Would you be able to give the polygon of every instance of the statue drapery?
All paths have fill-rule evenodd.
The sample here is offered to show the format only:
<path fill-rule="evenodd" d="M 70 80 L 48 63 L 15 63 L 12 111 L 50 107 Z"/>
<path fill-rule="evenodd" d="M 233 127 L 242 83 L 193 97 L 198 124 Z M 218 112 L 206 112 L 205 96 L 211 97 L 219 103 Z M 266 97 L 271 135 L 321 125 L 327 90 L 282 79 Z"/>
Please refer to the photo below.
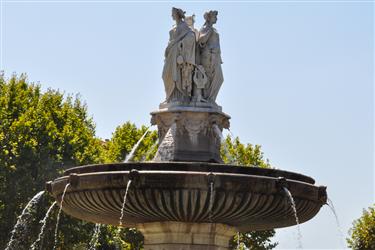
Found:
<path fill-rule="evenodd" d="M 184 12 L 180 9 L 172 8 L 172 16 L 176 21 L 176 25 L 169 31 L 169 40 L 168 45 L 165 51 L 165 58 L 162 76 L 164 83 L 166 95 L 166 103 L 175 102 L 182 102 L 186 103 L 195 102 L 206 102 L 214 104 L 221 86 L 224 80 L 221 66 L 222 62 L 221 57 L 219 34 L 213 26 L 216 21 L 217 11 L 205 12 L 206 23 L 198 33 L 194 26 L 194 22 L 190 21 L 189 25 L 183 20 L 185 19 Z"/>

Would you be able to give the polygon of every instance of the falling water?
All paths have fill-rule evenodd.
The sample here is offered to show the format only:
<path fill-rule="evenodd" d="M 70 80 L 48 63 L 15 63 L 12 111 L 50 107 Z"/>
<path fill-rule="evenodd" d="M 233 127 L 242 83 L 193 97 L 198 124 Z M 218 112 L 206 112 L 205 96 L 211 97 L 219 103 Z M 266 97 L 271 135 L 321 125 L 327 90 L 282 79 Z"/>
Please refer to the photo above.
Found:
<path fill-rule="evenodd" d="M 293 211 L 297 226 L 298 234 L 297 238 L 298 242 L 298 248 L 302 249 L 302 236 L 299 224 L 299 221 L 296 208 L 295 202 L 292 195 L 289 190 L 285 187 L 283 187 L 283 189 L 287 195 L 289 199 L 291 206 L 293 210 Z"/>
<path fill-rule="evenodd" d="M 154 150 L 157 145 L 158 145 L 159 141 L 159 139 L 157 139 L 153 145 L 151 147 L 146 153 L 144 157 L 142 159 L 142 161 L 148 160 L 147 159 L 151 154 Z"/>
<path fill-rule="evenodd" d="M 61 213 L 63 205 L 64 198 L 67 190 L 70 185 L 71 184 L 67 183 L 64 189 L 61 200 L 60 206 L 57 217 L 56 223 L 54 237 L 55 235 L 54 245 L 53 250 L 55 250 L 57 246 L 58 240 L 58 229 Z"/>
<path fill-rule="evenodd" d="M 126 200 L 128 192 L 131 182 L 131 180 L 128 180 L 127 186 L 125 192 L 123 200 L 123 202 L 121 210 L 121 215 L 119 221 L 119 226 L 122 226 L 122 222 L 124 214 L 125 207 L 126 203 Z"/>
<path fill-rule="evenodd" d="M 100 233 L 101 226 L 102 225 L 98 223 L 96 224 L 95 225 L 94 232 L 92 237 L 89 243 L 89 245 L 88 250 L 94 250 L 97 248 L 95 247 L 98 241 Z"/>
<path fill-rule="evenodd" d="M 339 219 L 334 206 L 332 200 L 331 201 L 328 197 L 327 202 L 327 204 L 330 209 L 334 215 L 336 221 L 337 229 L 339 233 L 341 242 L 343 248 L 346 248 L 345 243 L 345 239 L 343 231 L 339 221 Z"/>
<path fill-rule="evenodd" d="M 241 233 L 237 232 L 237 245 L 236 249 L 239 250 L 240 248 L 240 234 Z"/>
<path fill-rule="evenodd" d="M 126 157 L 124 162 L 126 163 L 127 162 L 133 158 L 135 152 L 139 146 L 140 144 L 143 140 L 150 130 L 150 127 L 148 127 L 144 134 L 142 136 L 133 147 L 129 154 Z"/>
<path fill-rule="evenodd" d="M 209 219 L 212 223 L 212 212 L 214 197 L 214 182 L 211 181 L 210 184 L 210 194 L 209 209 Z"/>
<path fill-rule="evenodd" d="M 237 162 L 234 158 L 230 153 L 228 147 L 228 145 L 223 135 L 221 130 L 220 129 L 217 124 L 214 124 L 213 127 L 216 134 L 220 139 L 223 146 L 225 156 L 226 156 L 229 162 L 227 163 L 232 164 Z"/>
<path fill-rule="evenodd" d="M 27 223 L 32 216 L 31 212 L 34 210 L 34 206 L 37 204 L 44 193 L 44 191 L 42 191 L 38 193 L 31 199 L 23 210 L 21 214 L 18 218 L 17 222 L 12 231 L 10 240 L 7 245 L 6 250 L 17 249 L 19 249 L 18 245 L 20 242 L 16 239 L 16 235 L 20 234 L 22 235 L 26 233 L 27 232 L 20 232 L 23 230 L 27 229 Z"/>
<path fill-rule="evenodd" d="M 52 210 L 55 206 L 57 204 L 56 200 L 49 208 L 47 211 L 45 216 L 42 221 L 41 220 L 42 226 L 40 232 L 36 241 L 32 244 L 30 248 L 31 250 L 35 250 L 37 246 L 41 240 L 44 233 L 45 228 L 47 223 L 47 221 Z M 42 243 L 40 243 L 39 249 L 42 249 Z"/>
<path fill-rule="evenodd" d="M 234 135 L 230 129 L 229 128 L 227 129 L 230 134 L 231 138 L 235 138 Z"/>

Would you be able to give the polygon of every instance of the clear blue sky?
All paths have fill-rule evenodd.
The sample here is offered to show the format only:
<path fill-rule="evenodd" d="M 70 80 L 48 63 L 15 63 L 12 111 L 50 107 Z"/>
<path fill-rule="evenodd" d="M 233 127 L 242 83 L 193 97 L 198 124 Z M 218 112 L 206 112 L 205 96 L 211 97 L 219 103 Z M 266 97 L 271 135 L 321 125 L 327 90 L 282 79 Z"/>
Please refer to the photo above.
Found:
<path fill-rule="evenodd" d="M 225 81 L 218 98 L 225 112 L 231 115 L 231 131 L 244 142 L 262 145 L 266 156 L 275 167 L 303 173 L 314 177 L 318 184 L 327 185 L 329 196 L 334 202 L 345 232 L 350 228 L 352 220 L 360 216 L 363 208 L 374 202 L 374 173 L 373 169 L 374 137 L 374 8 L 371 2 L 348 1 L 344 2 L 281 2 L 207 2 L 203 3 L 185 2 L 84 2 L 78 3 L 60 2 L 20 2 L 8 0 L 2 4 L 2 63 L 6 74 L 27 72 L 30 80 L 67 93 L 79 93 L 86 102 L 97 125 L 97 135 L 102 138 L 109 138 L 116 127 L 129 119 L 137 124 L 148 124 L 150 119 L 149 112 L 156 109 L 164 97 L 163 84 L 161 78 L 164 51 L 168 38 L 168 32 L 173 23 L 170 17 L 170 8 L 175 5 L 197 15 L 197 28 L 203 24 L 202 14 L 209 9 L 217 9 L 219 13 L 217 27 L 221 37 L 224 76 Z M 321 211 L 313 220 L 301 225 L 304 248 L 319 249 L 341 248 L 334 218 L 326 206 Z M 280 249 L 292 249 L 297 246 L 295 226 L 287 229 L 276 230 Z"/>

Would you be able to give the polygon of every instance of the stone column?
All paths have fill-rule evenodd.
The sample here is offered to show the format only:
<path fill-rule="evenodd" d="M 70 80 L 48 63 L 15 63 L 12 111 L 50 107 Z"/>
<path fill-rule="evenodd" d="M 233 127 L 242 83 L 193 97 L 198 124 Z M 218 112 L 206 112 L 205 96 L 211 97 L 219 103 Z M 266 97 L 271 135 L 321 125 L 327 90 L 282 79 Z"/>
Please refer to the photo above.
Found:
<path fill-rule="evenodd" d="M 235 228 L 227 225 L 215 223 L 195 223 L 173 222 L 156 222 L 152 223 L 137 224 L 137 229 L 141 231 L 145 238 L 144 247 L 145 250 L 229 250 L 229 241 L 236 232 Z"/>

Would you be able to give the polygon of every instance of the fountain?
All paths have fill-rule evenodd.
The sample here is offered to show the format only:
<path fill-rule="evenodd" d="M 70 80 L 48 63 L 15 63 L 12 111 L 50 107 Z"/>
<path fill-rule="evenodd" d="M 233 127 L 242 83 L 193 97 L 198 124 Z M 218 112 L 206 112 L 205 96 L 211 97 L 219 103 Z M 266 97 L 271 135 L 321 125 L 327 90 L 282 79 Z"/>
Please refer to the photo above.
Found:
<path fill-rule="evenodd" d="M 230 116 L 224 113 L 220 106 L 216 104 L 216 98 L 223 81 L 219 40 L 219 35 L 213 26 L 217 20 L 218 11 L 209 11 L 204 14 L 206 22 L 199 32 L 184 22 L 185 14 L 181 9 L 173 8 L 172 15 L 176 24 L 170 32 L 170 40 L 165 52 L 165 61 L 162 78 L 165 86 L 166 100 L 160 104 L 159 109 L 151 113 L 151 124 L 157 126 L 159 138 L 157 154 L 152 162 L 130 162 L 81 166 L 66 170 L 63 176 L 47 183 L 46 188 L 54 197 L 63 211 L 71 216 L 94 223 L 137 228 L 143 233 L 145 240 L 144 245 L 145 249 L 211 249 L 228 249 L 230 238 L 238 232 L 243 232 L 272 229 L 291 226 L 308 221 L 316 215 L 327 199 L 326 187 L 315 185 L 314 179 L 301 174 L 280 170 L 224 164 L 220 156 L 220 149 L 223 129 L 229 129 Z M 293 209 L 289 209 L 292 200 Z"/>

